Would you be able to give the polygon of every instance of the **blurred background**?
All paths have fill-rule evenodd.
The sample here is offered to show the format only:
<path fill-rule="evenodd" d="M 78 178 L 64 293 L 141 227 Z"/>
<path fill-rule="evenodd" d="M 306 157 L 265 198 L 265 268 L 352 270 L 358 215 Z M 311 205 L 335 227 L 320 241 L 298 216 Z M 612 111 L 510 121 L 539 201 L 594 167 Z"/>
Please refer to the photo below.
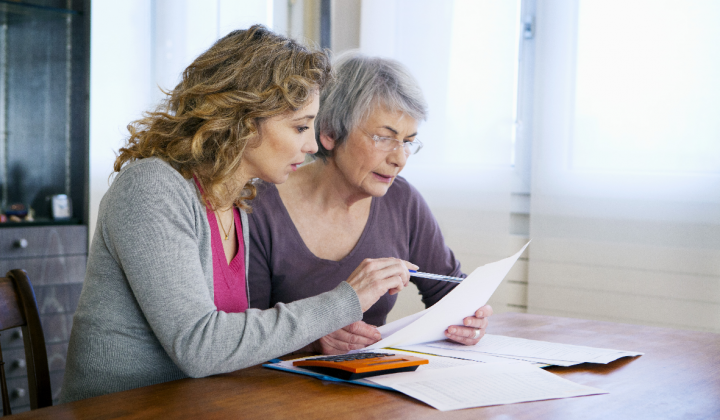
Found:
<path fill-rule="evenodd" d="M 490 300 L 496 312 L 521 312 L 720 332 L 720 47 L 720 2 L 713 0 L 0 0 L 0 275 L 17 268 L 25 269 L 34 287 L 44 332 L 55 403 L 62 383 L 69 336 L 84 278 L 88 245 L 95 229 L 99 201 L 107 190 L 115 155 L 127 137 L 126 126 L 164 98 L 161 89 L 173 89 L 185 67 L 220 37 L 256 23 L 335 54 L 351 49 L 404 62 L 420 83 L 429 104 L 429 119 L 418 129 L 425 148 L 411 158 L 402 174 L 424 195 L 465 272 L 514 254 L 529 240 L 533 241 Z M 12 408 L 15 413 L 29 409 L 23 336 L 17 328 L 0 335 Z M 389 317 L 390 321 L 423 309 L 416 288 L 404 289 Z"/>
<path fill-rule="evenodd" d="M 107 186 L 115 154 L 126 136 L 125 126 L 162 98 L 160 88 L 173 88 L 182 70 L 200 53 L 229 31 L 260 22 L 276 31 L 337 53 L 350 49 L 396 59 L 406 64 L 421 84 L 430 106 L 430 117 L 419 129 L 425 148 L 411 159 L 403 173 L 427 198 L 447 240 L 468 273 L 483 264 L 512 255 L 531 238 L 533 242 L 491 299 L 495 312 L 516 311 L 720 332 L 720 77 L 720 3 L 711 0 L 207 0 L 128 0 L 91 2 L 89 231 L 92 236 L 97 206 Z M 391 316 L 392 320 L 423 308 L 416 293 L 406 289 Z"/>

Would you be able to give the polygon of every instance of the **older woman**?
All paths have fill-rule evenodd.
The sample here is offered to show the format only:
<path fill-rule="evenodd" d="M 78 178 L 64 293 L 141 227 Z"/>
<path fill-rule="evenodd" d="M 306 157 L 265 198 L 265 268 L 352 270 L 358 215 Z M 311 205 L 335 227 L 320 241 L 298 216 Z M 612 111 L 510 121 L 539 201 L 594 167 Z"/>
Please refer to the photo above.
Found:
<path fill-rule="evenodd" d="M 236 31 L 220 40 L 185 69 L 182 81 L 169 95 L 164 105 L 129 126 L 130 138 L 115 160 L 115 179 L 100 204 L 97 226 L 89 253 L 86 276 L 72 328 L 61 400 L 66 402 L 186 377 L 201 377 L 240 369 L 301 348 L 325 335 L 361 319 L 363 313 L 388 290 L 397 291 L 408 282 L 407 263 L 391 258 L 361 262 L 347 277 L 321 295 L 265 310 L 247 309 L 249 300 L 247 282 L 248 225 L 245 200 L 255 195 L 250 179 L 259 178 L 272 183 L 283 183 L 308 154 L 317 151 L 312 127 L 319 105 L 319 94 L 330 72 L 328 57 L 255 25 L 247 31 Z"/>
<path fill-rule="evenodd" d="M 336 78 L 321 95 L 321 104 L 316 124 L 318 149 L 316 162 L 301 166 L 283 185 L 261 185 L 250 217 L 251 235 L 250 268 L 251 307 L 268 308 L 279 302 L 291 302 L 330 290 L 345 278 L 365 258 L 393 257 L 417 263 L 423 271 L 454 276 L 464 276 L 452 252 L 445 244 L 438 225 L 426 203 L 414 187 L 399 175 L 411 155 L 423 146 L 417 138 L 418 123 L 426 118 L 426 105 L 418 85 L 398 62 L 351 53 L 340 57 L 336 64 Z M 306 349 L 329 354 L 341 353 L 366 346 L 380 340 L 380 335 L 374 326 L 382 325 L 396 300 L 396 296 L 386 295 L 364 314 L 363 320 L 325 336 Z M 492 310 L 488 305 L 464 319 L 464 326 L 449 326 L 445 336 L 459 343 L 474 345 L 481 338 Z M 426 306 L 431 306 L 451 290 L 455 284 L 414 278 Z"/>

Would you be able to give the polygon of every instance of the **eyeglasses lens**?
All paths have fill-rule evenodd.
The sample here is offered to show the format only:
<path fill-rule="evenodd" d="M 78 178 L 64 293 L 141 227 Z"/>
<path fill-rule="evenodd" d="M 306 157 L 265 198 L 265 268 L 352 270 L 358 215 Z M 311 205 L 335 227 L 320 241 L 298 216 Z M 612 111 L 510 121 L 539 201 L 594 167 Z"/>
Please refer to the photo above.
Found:
<path fill-rule="evenodd" d="M 378 148 L 384 151 L 392 151 L 396 149 L 401 146 L 403 147 L 406 155 L 411 155 L 417 153 L 420 149 L 422 145 L 418 140 L 411 142 L 402 142 L 393 138 L 374 136 L 375 143 Z"/>

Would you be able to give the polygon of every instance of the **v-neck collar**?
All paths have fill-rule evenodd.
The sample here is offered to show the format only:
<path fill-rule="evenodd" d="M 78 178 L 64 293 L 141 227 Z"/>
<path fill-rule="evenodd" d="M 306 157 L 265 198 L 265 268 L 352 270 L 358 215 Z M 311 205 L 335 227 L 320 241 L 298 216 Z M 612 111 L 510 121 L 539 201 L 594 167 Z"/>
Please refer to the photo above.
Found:
<path fill-rule="evenodd" d="M 308 247 L 302 238 L 285 205 L 281 197 L 277 188 L 274 184 L 269 184 L 270 187 L 282 211 L 283 217 L 287 219 L 292 227 L 292 234 L 296 242 L 300 244 L 304 252 L 311 258 L 328 263 L 342 264 L 345 260 L 350 259 L 362 245 L 368 235 L 368 231 L 373 224 L 374 219 L 376 215 L 377 201 L 375 197 L 371 198 L 370 210 L 361 235 L 359 239 L 353 248 L 348 254 L 338 261 L 321 258 L 314 254 Z"/>

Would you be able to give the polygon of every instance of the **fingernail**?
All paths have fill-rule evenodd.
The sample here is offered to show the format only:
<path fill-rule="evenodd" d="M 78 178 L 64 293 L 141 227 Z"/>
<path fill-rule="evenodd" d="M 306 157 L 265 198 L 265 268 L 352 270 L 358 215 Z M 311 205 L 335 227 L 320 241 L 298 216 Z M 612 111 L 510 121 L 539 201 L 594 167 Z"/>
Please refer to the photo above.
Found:
<path fill-rule="evenodd" d="M 464 325 L 466 326 L 470 326 L 470 320 L 465 319 L 464 321 Z"/>
<path fill-rule="evenodd" d="M 450 334 L 454 334 L 456 333 L 456 329 L 454 328 L 449 328 L 448 331 Z"/>
<path fill-rule="evenodd" d="M 481 311 L 477 313 L 479 314 L 476 316 L 481 317 L 483 316 L 483 312 Z"/>

